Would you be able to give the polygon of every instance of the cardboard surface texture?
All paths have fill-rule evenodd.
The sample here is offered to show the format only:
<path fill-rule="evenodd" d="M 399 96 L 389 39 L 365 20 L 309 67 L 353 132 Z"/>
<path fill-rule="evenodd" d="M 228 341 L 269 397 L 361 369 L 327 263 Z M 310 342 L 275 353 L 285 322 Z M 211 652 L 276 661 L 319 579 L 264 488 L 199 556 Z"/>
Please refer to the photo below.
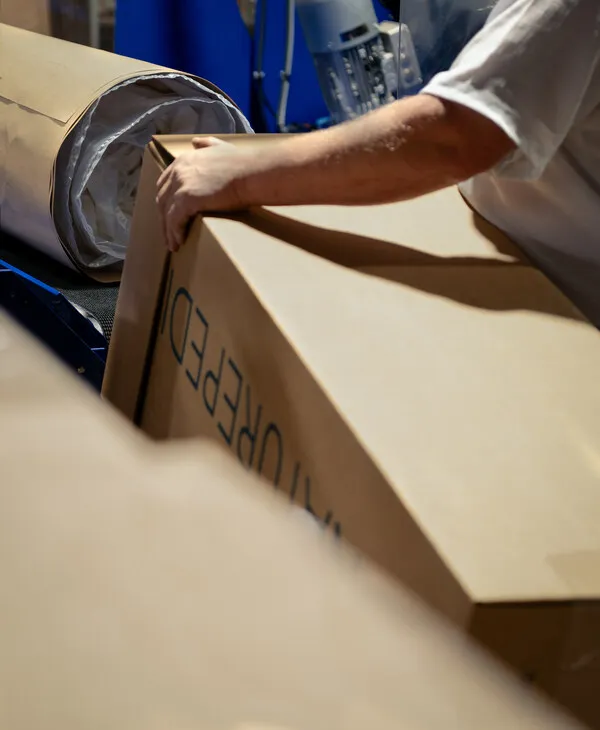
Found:
<path fill-rule="evenodd" d="M 119 280 L 129 234 L 129 225 L 144 147 L 158 130 L 210 133 L 251 131 L 242 114 L 222 92 L 208 82 L 173 70 L 0 24 L 0 130 L 0 165 L 4 179 L 0 187 L 0 226 L 60 261 L 102 282 Z"/>
<path fill-rule="evenodd" d="M 63 730 L 177 728 L 204 730 L 482 730 L 576 730 L 580 726 L 537 698 L 407 594 L 315 527 L 313 522 L 261 486 L 217 445 L 197 444 L 163 446 L 146 441 L 0 314 L 0 457 L 3 477 L 0 483 L 0 559 L 2 566 L 0 633 L 1 727 L 16 730 L 50 727 Z"/>
<path fill-rule="evenodd" d="M 600 677 L 600 489 L 600 391 L 600 337 L 567 300 L 500 233 L 482 223 L 453 188 L 413 202 L 374 208 L 311 208 L 259 210 L 234 218 L 208 216 L 195 222 L 187 245 L 174 257 L 166 254 L 153 197 L 158 173 L 190 140 L 160 139 L 147 152 L 105 382 L 105 396 L 154 439 L 206 436 L 222 442 L 245 466 L 259 472 L 289 498 L 303 507 L 512 664 L 520 675 L 568 705 L 595 727 L 600 727 L 600 713 L 595 687 Z M 259 137 L 242 139 L 242 143 L 261 144 Z"/>
<path fill-rule="evenodd" d="M 37 33 L 46 34 L 50 33 L 50 15 L 49 11 L 48 0 L 0 0 L 0 24 L 4 24 L 17 27 Z M 0 76 L 2 72 L 0 68 Z"/>

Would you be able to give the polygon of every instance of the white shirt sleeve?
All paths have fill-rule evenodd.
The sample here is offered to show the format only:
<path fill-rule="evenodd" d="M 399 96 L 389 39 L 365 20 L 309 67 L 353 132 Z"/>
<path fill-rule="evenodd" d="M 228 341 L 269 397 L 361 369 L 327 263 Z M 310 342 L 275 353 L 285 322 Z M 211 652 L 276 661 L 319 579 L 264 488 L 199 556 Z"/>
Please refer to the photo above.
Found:
<path fill-rule="evenodd" d="M 450 69 L 435 76 L 422 92 L 464 105 L 482 114 L 497 124 L 517 145 L 517 151 L 499 165 L 495 172 L 504 176 L 523 179 L 539 178 L 578 118 L 589 113 L 600 102 L 600 98 L 590 99 L 589 90 L 599 69 L 600 51 L 600 0 L 500 0 L 484 27 L 468 44 Z M 594 86 L 600 92 L 597 75 Z"/>

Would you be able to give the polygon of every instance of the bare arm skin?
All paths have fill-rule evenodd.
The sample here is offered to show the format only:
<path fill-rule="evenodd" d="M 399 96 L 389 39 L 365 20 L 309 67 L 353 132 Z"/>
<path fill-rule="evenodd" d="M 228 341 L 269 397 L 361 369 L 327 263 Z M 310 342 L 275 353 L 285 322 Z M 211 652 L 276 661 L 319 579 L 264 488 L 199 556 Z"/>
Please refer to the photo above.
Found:
<path fill-rule="evenodd" d="M 261 205 L 298 205 L 313 204 L 366 205 L 392 202 L 416 197 L 463 181 L 494 166 L 514 149 L 514 144 L 499 127 L 485 117 L 467 108 L 423 94 L 388 105 L 354 121 L 327 130 L 285 138 L 257 148 L 241 150 L 213 139 L 195 139 L 195 150 L 177 159 L 159 179 L 157 201 L 162 211 L 169 249 L 176 250 L 182 244 L 190 218 L 201 212 L 236 210 Z"/>

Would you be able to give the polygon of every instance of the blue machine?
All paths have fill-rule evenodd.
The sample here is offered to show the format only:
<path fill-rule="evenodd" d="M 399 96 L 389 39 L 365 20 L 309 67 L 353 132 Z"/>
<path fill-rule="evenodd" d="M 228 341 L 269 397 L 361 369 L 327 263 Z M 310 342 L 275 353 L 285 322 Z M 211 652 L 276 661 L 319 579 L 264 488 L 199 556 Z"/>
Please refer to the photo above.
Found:
<path fill-rule="evenodd" d="M 224 0 L 220 2 L 204 0 L 118 0 L 116 8 L 116 26 L 115 49 L 117 53 L 176 68 L 205 77 L 227 92 L 247 116 L 251 118 L 252 58 L 252 44 L 238 7 L 238 0 Z M 307 46 L 302 28 L 297 24 L 294 31 L 294 57 L 292 79 L 287 108 L 287 119 L 290 124 L 304 125 L 328 116 L 329 112 L 322 95 L 312 57 Z M 272 106 L 276 106 L 280 91 L 281 80 L 280 74 L 284 67 L 286 51 L 286 2 L 282 0 L 260 0 L 258 10 L 259 14 L 265 11 L 266 20 L 264 56 L 260 71 L 264 74 L 264 92 Z M 390 19 L 390 12 L 376 1 L 375 10 L 378 20 Z M 276 121 L 272 115 L 267 114 L 268 131 L 276 131 Z"/>
<path fill-rule="evenodd" d="M 100 391 L 105 367 L 108 345 L 105 337 L 96 323 L 86 314 L 70 303 L 60 292 L 10 265 L 0 259 L 0 307 L 6 311 L 20 324 L 40 340 L 72 370 L 77 373 L 96 390 Z"/>

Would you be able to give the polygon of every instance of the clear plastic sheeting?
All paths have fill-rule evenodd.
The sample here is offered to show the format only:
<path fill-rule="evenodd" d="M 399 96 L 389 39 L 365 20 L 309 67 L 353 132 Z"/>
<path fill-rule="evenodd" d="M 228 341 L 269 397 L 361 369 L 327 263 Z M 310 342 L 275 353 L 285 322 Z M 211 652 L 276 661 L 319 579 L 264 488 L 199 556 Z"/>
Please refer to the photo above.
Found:
<path fill-rule="evenodd" d="M 110 90 L 95 102 L 72 132 L 58 156 L 54 210 L 56 227 L 64 244 L 84 268 L 103 268 L 122 261 L 125 256 L 144 148 L 155 134 L 225 134 L 251 130 L 239 111 L 223 97 L 192 79 L 171 73 L 130 80 Z"/>
<path fill-rule="evenodd" d="M 462 50 L 482 27 L 498 0 L 400 0 L 400 10 L 399 14 L 402 50 L 399 61 L 398 92 L 399 97 L 417 93 L 438 73 L 449 69 Z"/>

